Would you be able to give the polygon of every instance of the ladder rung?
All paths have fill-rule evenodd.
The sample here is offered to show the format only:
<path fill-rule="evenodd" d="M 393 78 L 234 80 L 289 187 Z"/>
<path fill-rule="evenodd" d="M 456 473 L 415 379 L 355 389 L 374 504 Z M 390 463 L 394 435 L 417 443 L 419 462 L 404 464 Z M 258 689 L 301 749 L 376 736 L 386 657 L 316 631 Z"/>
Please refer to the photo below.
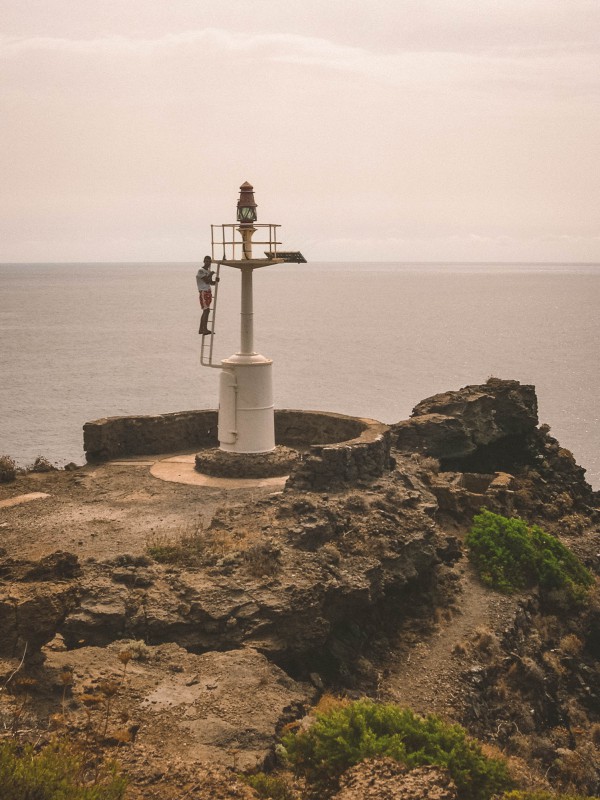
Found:
<path fill-rule="evenodd" d="M 214 323 L 216 311 L 218 295 L 219 282 L 216 280 L 213 304 L 209 310 L 209 314 L 207 318 L 207 326 L 210 325 L 212 330 L 212 334 L 202 334 L 201 351 L 201 365 L 206 366 L 213 366 Z M 216 277 L 219 278 L 220 267 L 221 265 L 217 261 Z M 206 348 L 208 348 L 208 358 L 206 358 Z M 205 339 L 208 335 L 209 340 Z"/>

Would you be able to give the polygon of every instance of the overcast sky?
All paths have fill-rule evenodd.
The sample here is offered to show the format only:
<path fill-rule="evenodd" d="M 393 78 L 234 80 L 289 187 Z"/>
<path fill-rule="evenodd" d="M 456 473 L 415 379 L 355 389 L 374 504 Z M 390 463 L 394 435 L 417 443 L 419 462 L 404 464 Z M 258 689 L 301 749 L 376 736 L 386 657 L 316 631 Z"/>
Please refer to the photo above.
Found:
<path fill-rule="evenodd" d="M 210 244 L 210 223 L 234 222 L 239 185 L 247 180 L 254 184 L 260 222 L 281 222 L 284 245 L 302 250 L 310 260 L 440 261 L 600 261 L 600 0 L 59 0 L 0 0 L 0 96 L 2 115 L 0 158 L 0 261 L 183 261 L 200 259 Z"/>

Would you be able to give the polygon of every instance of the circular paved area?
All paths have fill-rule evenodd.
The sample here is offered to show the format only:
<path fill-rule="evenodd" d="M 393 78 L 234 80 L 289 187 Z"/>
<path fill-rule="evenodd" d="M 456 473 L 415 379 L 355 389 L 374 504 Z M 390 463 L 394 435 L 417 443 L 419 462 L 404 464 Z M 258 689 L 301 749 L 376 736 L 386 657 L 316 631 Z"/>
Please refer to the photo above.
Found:
<path fill-rule="evenodd" d="M 195 454 L 185 454 L 173 456 L 154 462 L 150 469 L 150 473 L 155 477 L 164 481 L 217 488 L 230 489 L 271 488 L 275 490 L 284 488 L 288 476 L 256 479 L 234 479 L 209 476 L 195 470 Z"/>

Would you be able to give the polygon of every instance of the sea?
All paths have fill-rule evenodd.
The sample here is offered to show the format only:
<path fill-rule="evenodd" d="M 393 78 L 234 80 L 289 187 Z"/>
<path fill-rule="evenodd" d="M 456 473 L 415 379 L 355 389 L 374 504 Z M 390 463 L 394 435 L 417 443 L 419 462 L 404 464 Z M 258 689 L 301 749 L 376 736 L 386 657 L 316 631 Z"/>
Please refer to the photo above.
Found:
<path fill-rule="evenodd" d="M 312 262 L 304 265 L 284 264 L 254 271 L 254 338 L 256 351 L 273 359 L 275 405 L 279 408 L 318 409 L 372 418 L 391 423 L 407 418 L 418 401 L 437 393 L 487 381 L 490 375 L 536 385 L 540 422 L 547 423 L 562 446 L 571 450 L 593 486 L 600 490 L 600 314 L 600 264 L 410 263 Z M 196 263 L 0 263 L 0 451 L 26 467 L 40 454 L 57 465 L 83 463 L 82 426 L 88 420 L 117 415 L 150 414 L 217 407 L 219 370 L 200 366 L 199 306 L 195 281 Z M 215 324 L 214 357 L 216 361 L 239 350 L 240 276 L 238 270 L 221 267 Z"/>

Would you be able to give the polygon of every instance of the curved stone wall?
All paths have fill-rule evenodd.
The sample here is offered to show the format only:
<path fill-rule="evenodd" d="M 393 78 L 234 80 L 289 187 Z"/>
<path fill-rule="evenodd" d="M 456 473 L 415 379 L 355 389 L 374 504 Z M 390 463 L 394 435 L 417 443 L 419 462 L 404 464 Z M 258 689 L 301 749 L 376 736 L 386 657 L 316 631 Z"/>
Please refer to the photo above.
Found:
<path fill-rule="evenodd" d="M 294 489 L 325 490 L 342 484 L 374 480 L 390 467 L 391 436 L 389 427 L 377 421 L 326 412 L 294 410 L 275 410 L 276 443 L 305 451 L 290 476 L 287 486 Z M 218 446 L 217 435 L 217 412 L 212 409 L 153 415 L 106 418 L 84 423 L 84 448 L 88 463 L 138 455 L 157 455 Z"/>
<path fill-rule="evenodd" d="M 212 410 L 178 412 L 155 415 L 112 417 L 86 422 L 83 427 L 84 446 L 87 462 L 95 462 L 137 455 L 157 455 L 201 448 L 218 446 L 217 433 L 217 411 Z"/>
<path fill-rule="evenodd" d="M 321 491 L 342 488 L 344 484 L 367 483 L 378 478 L 393 465 L 390 455 L 391 443 L 391 435 L 390 428 L 382 423 L 368 419 L 346 418 L 353 419 L 361 425 L 362 429 L 359 434 L 352 439 L 335 443 L 312 445 L 292 472 L 286 484 L 286 489 Z"/>
<path fill-rule="evenodd" d="M 334 413 L 315 411 L 281 409 L 275 411 L 275 437 L 277 444 L 289 447 L 305 448 L 313 445 L 338 443 L 348 441 L 359 437 L 371 421 Z"/>

